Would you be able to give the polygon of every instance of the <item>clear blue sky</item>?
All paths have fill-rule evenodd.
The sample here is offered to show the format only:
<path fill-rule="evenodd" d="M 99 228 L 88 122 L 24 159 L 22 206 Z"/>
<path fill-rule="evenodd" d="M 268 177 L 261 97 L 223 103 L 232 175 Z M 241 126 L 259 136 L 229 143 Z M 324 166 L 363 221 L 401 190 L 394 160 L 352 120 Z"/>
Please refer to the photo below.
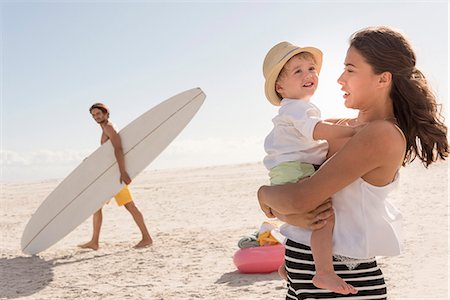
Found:
<path fill-rule="evenodd" d="M 311 45 L 323 49 L 324 58 L 319 87 L 313 100 L 321 109 L 324 117 L 354 116 L 355 112 L 344 109 L 342 94 L 336 80 L 342 71 L 349 36 L 357 30 L 372 25 L 388 25 L 399 29 L 409 37 L 416 51 L 419 67 L 428 77 L 441 102 L 448 104 L 449 68 L 449 1 L 349 1 L 337 3 L 333 1 L 247 2 L 209 2 L 99 1 L 1 1 L 1 137 L 2 181 L 26 181 L 64 177 L 99 146 L 100 127 L 90 118 L 88 108 L 94 102 L 106 102 L 112 110 L 111 120 L 122 128 L 138 116 L 163 100 L 186 89 L 201 87 L 207 95 L 205 103 L 194 119 L 182 133 L 150 167 L 151 169 L 187 167 L 259 161 L 264 157 L 263 140 L 272 127 L 271 120 L 278 110 L 266 101 L 263 91 L 262 62 L 267 51 L 276 43 L 285 40 L 301 46 Z"/>

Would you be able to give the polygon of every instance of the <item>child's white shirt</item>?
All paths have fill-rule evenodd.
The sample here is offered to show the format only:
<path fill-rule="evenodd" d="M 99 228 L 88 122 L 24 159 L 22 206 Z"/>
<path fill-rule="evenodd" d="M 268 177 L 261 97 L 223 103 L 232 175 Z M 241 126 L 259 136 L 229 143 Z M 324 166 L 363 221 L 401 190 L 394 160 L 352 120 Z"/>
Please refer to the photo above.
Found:
<path fill-rule="evenodd" d="M 267 154 L 263 161 L 266 168 L 269 170 L 283 162 L 296 161 L 319 165 L 324 162 L 328 149 L 328 143 L 323 140 L 313 140 L 313 134 L 314 128 L 321 119 L 321 113 L 318 107 L 306 100 L 290 99 L 285 98 L 281 102 L 281 106 L 277 115 L 273 119 L 274 128 L 265 139 L 264 147 Z"/>

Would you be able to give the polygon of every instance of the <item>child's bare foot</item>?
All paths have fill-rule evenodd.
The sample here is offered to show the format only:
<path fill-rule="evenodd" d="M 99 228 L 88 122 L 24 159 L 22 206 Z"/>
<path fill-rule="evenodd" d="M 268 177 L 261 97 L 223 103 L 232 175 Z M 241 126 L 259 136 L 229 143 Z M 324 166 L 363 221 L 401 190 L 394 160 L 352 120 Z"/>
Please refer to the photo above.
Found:
<path fill-rule="evenodd" d="M 325 273 L 321 274 L 316 274 L 313 278 L 313 284 L 317 287 L 322 289 L 326 289 L 336 293 L 347 295 L 348 294 L 356 294 L 358 293 L 357 289 L 352 286 L 353 285 L 348 284 L 341 278 L 334 273 Z"/>
<path fill-rule="evenodd" d="M 152 245 L 152 241 L 153 242 L 151 238 L 147 238 L 143 239 L 137 244 L 132 248 L 136 248 L 134 249 L 144 248 Z"/>
<path fill-rule="evenodd" d="M 286 268 L 285 267 L 285 263 L 283 263 L 278 269 L 278 273 L 281 278 L 287 281 L 288 281 Z"/>
<path fill-rule="evenodd" d="M 99 246 L 99 244 L 95 242 L 91 241 L 90 242 L 86 242 L 88 243 L 78 245 L 78 247 L 86 249 L 98 250 Z"/>

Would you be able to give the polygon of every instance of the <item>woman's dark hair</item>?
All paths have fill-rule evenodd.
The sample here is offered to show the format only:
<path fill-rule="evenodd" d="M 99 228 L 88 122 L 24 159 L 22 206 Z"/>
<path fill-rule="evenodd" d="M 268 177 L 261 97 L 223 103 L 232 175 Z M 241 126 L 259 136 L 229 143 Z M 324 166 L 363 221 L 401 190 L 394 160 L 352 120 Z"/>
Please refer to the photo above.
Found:
<path fill-rule="evenodd" d="M 372 67 L 376 75 L 389 71 L 392 75 L 392 84 L 390 94 L 393 103 L 394 113 L 399 126 L 405 135 L 407 143 L 407 148 L 403 164 L 411 163 L 417 156 L 426 167 L 440 158 L 444 159 L 448 157 L 449 149 L 447 137 L 447 129 L 441 112 L 442 106 L 436 103 L 436 98 L 429 85 L 423 73 L 415 67 L 416 63 L 416 56 L 408 40 L 399 32 L 385 26 L 365 28 L 353 34 L 350 40 L 350 46 L 357 50 Z"/>

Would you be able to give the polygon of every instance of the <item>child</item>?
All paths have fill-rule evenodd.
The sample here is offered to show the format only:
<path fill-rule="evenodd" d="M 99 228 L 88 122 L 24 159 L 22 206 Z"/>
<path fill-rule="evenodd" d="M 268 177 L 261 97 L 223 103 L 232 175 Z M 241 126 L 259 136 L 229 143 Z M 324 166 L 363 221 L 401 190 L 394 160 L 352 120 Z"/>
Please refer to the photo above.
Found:
<path fill-rule="evenodd" d="M 281 42 L 273 47 L 265 57 L 263 68 L 265 80 L 265 93 L 267 98 L 273 105 L 280 106 L 279 113 L 273 120 L 274 128 L 266 138 L 264 144 L 267 155 L 264 159 L 264 163 L 269 172 L 270 179 L 273 186 L 297 181 L 302 178 L 311 176 L 314 172 L 325 160 L 328 149 L 327 140 L 333 138 L 347 138 L 356 134 L 357 128 L 332 124 L 320 120 L 320 111 L 310 100 L 316 90 L 322 62 L 322 53 L 319 49 L 312 47 L 298 47 L 287 42 Z M 316 287 L 326 289 L 342 294 L 356 294 L 357 290 L 334 273 L 332 258 L 332 233 L 334 225 L 334 218 L 329 218 L 324 228 L 312 232 L 311 239 L 311 246 L 317 274 L 313 277 L 313 283 Z M 279 271 L 281 276 L 286 279 L 286 271 L 283 265 Z M 283 225 L 281 233 L 288 230 L 290 225 Z"/>

